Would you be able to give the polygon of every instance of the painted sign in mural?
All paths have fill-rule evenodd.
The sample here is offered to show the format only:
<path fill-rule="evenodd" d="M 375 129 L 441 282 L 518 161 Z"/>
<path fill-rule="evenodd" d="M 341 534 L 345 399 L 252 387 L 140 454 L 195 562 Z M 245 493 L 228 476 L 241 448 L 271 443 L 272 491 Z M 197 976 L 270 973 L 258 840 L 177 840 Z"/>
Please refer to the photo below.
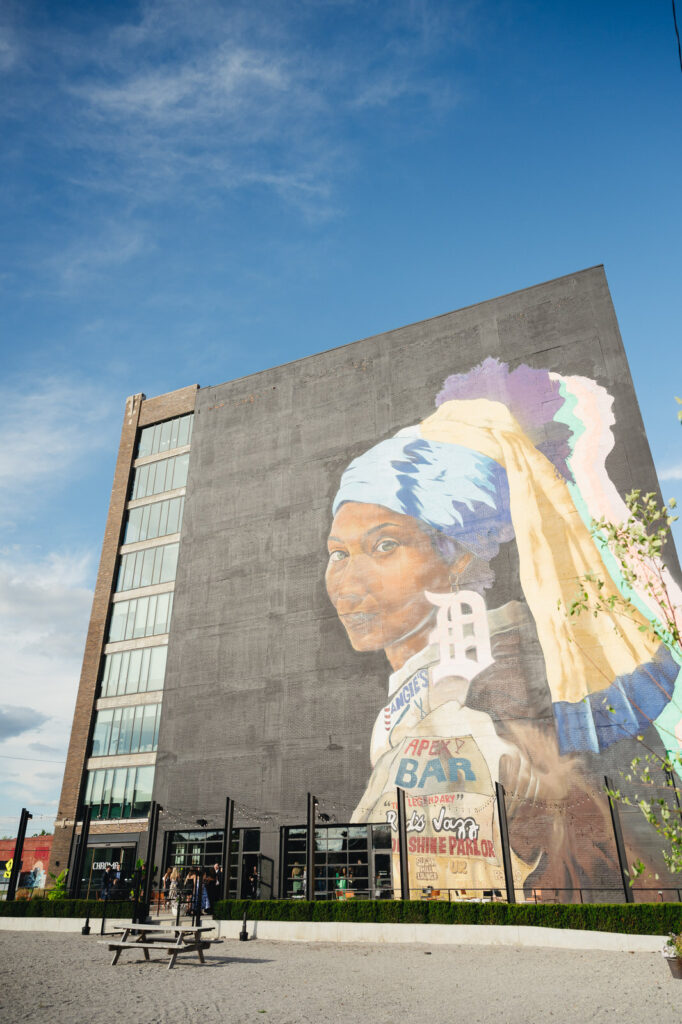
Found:
<path fill-rule="evenodd" d="M 499 889 L 504 882 L 493 783 L 502 781 L 507 794 L 513 872 L 517 885 L 593 886 L 614 879 L 616 855 L 606 802 L 595 780 L 614 764 L 625 766 L 638 734 L 652 727 L 669 750 L 682 749 L 680 662 L 643 627 L 658 615 L 644 593 L 629 593 L 638 609 L 633 619 L 604 615 L 569 618 L 565 610 L 575 598 L 577 580 L 596 572 L 605 579 L 602 604 L 627 589 L 613 559 L 591 534 L 592 518 L 626 519 L 626 508 L 605 467 L 613 446 L 611 396 L 593 380 L 520 366 L 513 370 L 491 357 L 469 372 L 446 379 L 431 416 L 370 448 L 347 466 L 334 501 L 326 580 L 328 594 L 356 652 L 384 650 L 390 666 L 387 703 L 378 712 L 370 740 L 371 774 L 352 820 L 396 822 L 396 787 L 406 790 L 411 886 L 464 890 Z"/>

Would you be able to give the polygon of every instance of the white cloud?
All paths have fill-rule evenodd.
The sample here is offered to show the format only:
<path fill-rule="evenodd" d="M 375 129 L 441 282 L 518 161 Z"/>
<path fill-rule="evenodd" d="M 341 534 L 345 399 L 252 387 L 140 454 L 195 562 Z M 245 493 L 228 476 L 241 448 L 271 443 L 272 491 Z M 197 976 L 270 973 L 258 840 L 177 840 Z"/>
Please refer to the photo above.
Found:
<path fill-rule="evenodd" d="M 660 481 L 677 480 L 682 480 L 682 462 L 665 468 L 659 471 L 658 475 Z"/>
<path fill-rule="evenodd" d="M 52 378 L 42 381 L 31 389 L 0 387 L 0 525 L 6 527 L 17 515 L 18 508 L 25 517 L 31 506 L 39 505 L 43 487 L 63 484 L 85 457 L 110 443 L 109 427 L 113 409 L 112 402 L 92 386 L 80 384 L 76 381 Z"/>
<path fill-rule="evenodd" d="M 18 63 L 19 57 L 19 47 L 15 35 L 7 26 L 0 28 L 0 72 L 8 72 Z"/>
<path fill-rule="evenodd" d="M 294 84 L 281 60 L 268 60 L 265 53 L 240 47 L 230 48 L 226 46 L 196 62 L 157 68 L 142 74 L 133 73 L 119 84 L 96 86 L 80 86 L 71 90 L 88 104 L 110 116 L 141 118 L 162 124 L 176 125 L 182 121 L 196 125 L 197 119 L 205 121 L 218 117 L 242 120 L 249 109 L 252 113 L 268 94 L 282 93 Z"/>
<path fill-rule="evenodd" d="M 21 804 L 50 815 L 59 795 L 61 776 L 59 764 L 48 770 L 43 761 L 60 761 L 67 748 L 92 597 L 88 581 L 94 559 L 93 552 L 77 552 L 71 555 L 51 554 L 44 559 L 32 560 L 17 551 L 0 557 L 0 648 L 3 652 L 3 720 L 14 727 L 0 743 L 2 771 L 10 768 L 14 781 L 2 790 L 2 814 L 13 814 Z"/>
<path fill-rule="evenodd" d="M 125 198 L 131 210 L 174 197 L 183 202 L 210 202 L 215 196 L 241 188 L 269 189 L 310 216 L 319 210 L 324 218 L 339 208 L 329 197 L 354 163 L 355 138 L 370 125 L 405 143 L 406 124 L 398 132 L 384 127 L 388 111 L 398 117 L 406 99 L 423 106 L 419 131 L 425 130 L 429 113 L 454 105 L 454 96 L 444 86 L 434 58 L 443 57 L 449 65 L 471 22 L 471 3 L 445 4 L 428 0 L 399 0 L 389 5 L 370 1 L 360 4 L 298 1 L 285 5 L 276 0 L 224 3 L 202 0 L 190 5 L 172 0 L 152 0 L 132 10 L 124 9 L 117 26 L 104 19 L 76 32 L 64 27 L 30 40 L 35 57 L 32 85 L 26 91 L 29 113 L 39 113 L 39 124 L 49 124 L 44 143 L 80 153 L 78 184 L 94 191 L 109 191 Z M 334 30 L 330 31 L 330 8 L 336 8 Z M 297 187 L 281 187 L 292 180 Z"/>
<path fill-rule="evenodd" d="M 47 261 L 50 269 L 59 278 L 66 289 L 79 285 L 91 278 L 108 270 L 113 267 L 125 264 L 144 251 L 146 247 L 143 232 L 137 227 L 123 227 L 116 225 L 105 225 L 94 239 L 90 234 L 85 240 L 77 241 L 56 253 Z"/>

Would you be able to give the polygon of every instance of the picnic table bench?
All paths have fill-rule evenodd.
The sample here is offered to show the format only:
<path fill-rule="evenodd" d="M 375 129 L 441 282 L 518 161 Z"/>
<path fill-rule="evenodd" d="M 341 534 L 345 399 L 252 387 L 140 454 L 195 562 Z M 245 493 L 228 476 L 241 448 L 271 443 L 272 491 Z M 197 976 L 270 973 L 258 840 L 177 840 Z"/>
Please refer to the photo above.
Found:
<path fill-rule="evenodd" d="M 150 960 L 149 949 L 163 949 L 170 957 L 168 964 L 169 969 L 173 967 L 178 956 L 187 953 L 196 952 L 201 963 L 205 963 L 203 952 L 209 948 L 214 939 L 203 938 L 202 933 L 214 930 L 214 926 L 166 925 L 152 924 L 132 924 L 126 927 L 112 931 L 111 936 L 122 936 L 115 940 L 108 939 L 100 940 L 101 944 L 108 945 L 109 951 L 114 953 L 112 966 L 116 965 L 122 952 L 127 949 L 142 950 L 146 960 Z"/>

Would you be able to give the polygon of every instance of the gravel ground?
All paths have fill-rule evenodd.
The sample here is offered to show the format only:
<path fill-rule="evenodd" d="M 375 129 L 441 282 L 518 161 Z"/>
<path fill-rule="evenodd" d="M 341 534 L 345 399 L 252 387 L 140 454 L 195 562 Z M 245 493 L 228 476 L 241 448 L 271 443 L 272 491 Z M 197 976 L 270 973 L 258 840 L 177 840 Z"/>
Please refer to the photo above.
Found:
<path fill-rule="evenodd" d="M 661 955 L 508 948 L 335 944 L 224 940 L 210 948 L 204 968 L 193 955 L 180 959 L 171 972 L 166 969 L 165 954 L 153 953 L 149 964 L 136 952 L 125 952 L 115 969 L 110 966 L 111 954 L 90 935 L 0 932 L 0 1021 L 4 1024 L 35 1022 L 50 1024 L 226 1024 L 298 1024 L 302 1022 L 349 1024 L 369 1019 L 375 1024 L 460 1022 L 468 1024 L 537 1024 L 546 1020 L 563 1024 L 618 1020 L 618 1024 L 642 1024 L 650 1019 L 658 1024 L 679 1024 L 682 1019 L 682 981 L 674 978 Z"/>

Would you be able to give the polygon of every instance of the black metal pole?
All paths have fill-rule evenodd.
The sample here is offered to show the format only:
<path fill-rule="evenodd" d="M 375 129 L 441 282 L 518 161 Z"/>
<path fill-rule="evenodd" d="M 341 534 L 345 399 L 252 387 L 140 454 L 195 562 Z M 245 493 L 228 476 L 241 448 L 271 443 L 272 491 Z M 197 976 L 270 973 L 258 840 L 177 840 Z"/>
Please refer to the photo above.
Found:
<path fill-rule="evenodd" d="M 143 902 L 149 909 L 151 898 L 153 885 L 154 871 L 154 860 L 158 826 L 159 814 L 162 809 L 156 801 L 152 801 L 150 809 L 148 828 L 148 838 L 146 862 L 146 870 Z"/>
<path fill-rule="evenodd" d="M 83 840 L 81 848 L 81 856 L 79 868 L 79 887 L 81 883 L 81 879 L 84 869 L 90 831 L 92 814 L 92 809 L 90 805 L 85 810 L 83 823 L 82 834 Z"/>
<path fill-rule="evenodd" d="M 76 835 L 75 830 L 77 826 L 75 824 L 74 828 L 75 844 L 73 855 L 73 863 L 70 869 L 70 873 L 67 877 L 68 894 L 71 899 L 76 898 L 76 880 L 79 874 L 78 866 L 79 862 L 82 838 L 81 834 Z"/>
<path fill-rule="evenodd" d="M 147 824 L 147 844 L 143 872 L 142 898 L 141 902 L 149 904 L 148 895 L 151 875 L 150 858 L 153 858 L 153 851 L 151 847 L 153 839 L 153 828 L 156 811 L 156 801 L 152 800 L 149 808 Z"/>
<path fill-rule="evenodd" d="M 495 783 L 500 833 L 500 840 L 502 848 L 503 863 L 508 903 L 516 903 L 515 889 L 512 868 L 505 800 L 505 791 L 503 786 L 499 781 Z"/>
<path fill-rule="evenodd" d="M 195 887 L 195 903 L 193 919 L 193 924 L 197 927 L 201 927 L 201 911 L 202 891 L 203 885 L 202 868 L 199 866 Z"/>
<path fill-rule="evenodd" d="M 316 798 L 312 793 L 308 793 L 307 795 L 306 868 L 306 900 L 314 900 L 315 884 L 314 872 L 315 862 L 315 825 L 316 807 L 318 802 Z"/>
<path fill-rule="evenodd" d="M 287 890 L 288 880 L 285 876 L 284 837 L 285 833 L 284 826 L 280 825 L 279 844 L 279 860 L 278 893 L 278 898 L 286 898 L 287 894 Z"/>
<path fill-rule="evenodd" d="M 32 819 L 32 816 L 26 808 L 22 808 L 13 857 L 12 866 L 6 896 L 6 901 L 14 901 L 18 882 L 20 877 L 24 842 L 28 820 Z"/>
<path fill-rule="evenodd" d="M 76 850 L 74 861 L 74 873 L 71 882 L 70 889 L 71 897 L 77 899 L 80 897 L 81 877 L 84 866 L 90 828 L 92 810 L 89 804 L 84 810 L 79 841 Z"/>
<path fill-rule="evenodd" d="M 105 894 L 103 902 L 103 911 L 100 930 L 100 935 L 104 935 L 105 931 L 105 925 L 107 908 L 108 894 L 108 890 Z"/>
<path fill-rule="evenodd" d="M 230 797 L 226 797 L 225 812 L 224 837 L 222 860 L 222 882 L 218 899 L 229 899 L 230 887 L 233 818 L 234 816 L 234 803 Z"/>
<path fill-rule="evenodd" d="M 133 873 L 133 916 L 132 920 L 133 924 L 138 924 L 140 915 L 139 912 L 139 893 L 141 881 L 141 871 L 137 866 Z"/>
<path fill-rule="evenodd" d="M 409 869 L 407 839 L 407 826 L 405 792 L 404 789 L 397 788 L 398 835 L 399 859 L 401 885 L 401 900 L 410 900 L 409 873 Z"/>
<path fill-rule="evenodd" d="M 603 776 L 608 793 L 609 804 L 616 845 L 621 876 L 626 903 L 634 903 L 634 894 L 628 879 L 627 861 L 625 848 L 618 809 L 616 801 L 611 797 L 611 792 L 616 790 L 608 776 Z"/>
<path fill-rule="evenodd" d="M 80 865 L 83 836 L 81 823 L 81 832 L 76 837 L 71 878 L 68 881 L 68 887 L 70 898 L 74 899 L 78 897 L 78 891 L 80 883 Z"/>
<path fill-rule="evenodd" d="M 71 884 L 73 867 L 72 862 L 72 856 L 74 852 L 74 848 L 76 835 L 76 820 L 74 820 L 72 829 L 68 855 L 66 865 L 66 871 L 65 882 L 68 887 L 70 893 L 70 888 Z"/>

